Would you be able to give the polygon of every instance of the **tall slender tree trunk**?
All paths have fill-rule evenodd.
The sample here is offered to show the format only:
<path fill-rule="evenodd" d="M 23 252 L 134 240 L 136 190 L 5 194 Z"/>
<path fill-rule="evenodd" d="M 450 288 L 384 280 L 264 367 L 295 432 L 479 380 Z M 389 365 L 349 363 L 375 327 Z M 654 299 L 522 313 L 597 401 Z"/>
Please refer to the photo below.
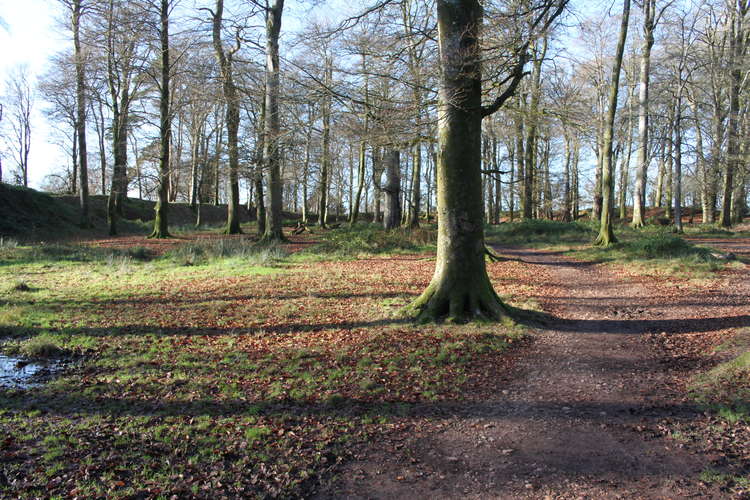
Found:
<path fill-rule="evenodd" d="M 546 35 L 542 41 L 542 47 L 537 53 L 534 61 L 531 85 L 531 98 L 528 110 L 529 114 L 529 123 L 527 130 L 525 157 L 524 195 L 525 201 L 524 206 L 523 217 L 527 219 L 533 218 L 535 206 L 534 199 L 534 189 L 536 173 L 536 162 L 537 136 L 539 105 L 541 94 L 541 67 L 546 55 L 548 43 Z"/>
<path fill-rule="evenodd" d="M 654 206 L 658 208 L 663 208 L 663 201 L 664 181 L 666 174 L 666 140 L 665 138 L 660 146 L 659 167 L 656 183 L 656 188 L 654 194 Z"/>
<path fill-rule="evenodd" d="M 593 244 L 605 247 L 617 241 L 613 231 L 612 211 L 613 175 L 613 163 L 612 152 L 614 123 L 617 109 L 617 101 L 621 68 L 627 35 L 630 10 L 630 0 L 624 0 L 620 33 L 613 67 L 609 93 L 609 107 L 603 135 L 602 166 L 602 200 L 600 226 L 599 235 Z"/>
<path fill-rule="evenodd" d="M 359 142 L 358 171 L 358 182 L 356 194 L 352 211 L 350 217 L 350 225 L 354 225 L 357 221 L 359 214 L 362 195 L 365 187 L 366 179 L 366 156 L 367 144 L 366 139 L 369 129 L 369 79 L 367 75 L 366 50 L 361 53 L 361 65 L 363 73 L 365 73 L 364 92 L 364 104 L 362 114 L 363 127 L 362 134 Z"/>
<path fill-rule="evenodd" d="M 525 160 L 524 139 L 524 125 L 522 112 L 523 104 L 523 100 L 520 95 L 517 100 L 518 102 L 518 110 L 515 114 L 514 123 L 515 121 L 515 146 L 516 170 L 517 181 L 523 181 L 523 185 L 519 190 L 519 198 L 521 205 L 521 210 L 526 214 L 524 206 L 528 203 L 526 199 L 526 184 L 524 160 Z M 511 189 L 515 191 L 515 185 L 511 183 Z M 513 213 L 511 213 L 511 221 L 513 221 Z"/>
<path fill-rule="evenodd" d="M 675 231 L 678 233 L 683 233 L 682 214 L 682 129 L 681 125 L 682 115 L 682 82 L 680 82 L 680 89 L 678 90 L 675 107 L 676 107 L 674 124 L 675 122 L 674 166 L 674 219 Z"/>
<path fill-rule="evenodd" d="M 82 13 L 82 0 L 73 0 L 72 25 L 75 54 L 76 80 L 76 132 L 78 144 L 78 157 L 79 167 L 78 172 L 80 177 L 79 186 L 80 218 L 80 227 L 85 228 L 92 227 L 90 217 L 88 175 L 88 158 L 86 136 L 86 127 L 85 66 L 84 55 L 82 51 L 80 37 L 80 25 Z"/>
<path fill-rule="evenodd" d="M 703 133 L 701 126 L 698 108 L 697 100 L 690 96 L 690 107 L 693 115 L 693 119 L 695 127 L 696 139 L 696 176 L 699 182 L 701 205 L 701 211 L 702 215 L 701 220 L 703 225 L 707 223 L 707 212 L 713 211 L 713 207 L 709 208 L 709 190 L 707 166 L 704 150 Z"/>
<path fill-rule="evenodd" d="M 732 18 L 732 27 L 730 35 L 730 63 L 729 106 L 728 141 L 727 146 L 728 157 L 725 165 L 722 189 L 722 206 L 719 223 L 721 227 L 731 227 L 732 223 L 731 213 L 734 181 L 734 175 L 740 163 L 740 94 L 743 77 L 743 70 L 742 65 L 744 61 L 745 45 L 745 37 L 744 20 L 748 7 L 745 2 L 732 2 L 733 7 Z"/>
<path fill-rule="evenodd" d="M 264 163 L 268 172 L 269 205 L 267 215 L 267 222 L 263 239 L 267 241 L 281 241 L 285 240 L 282 227 L 282 192 L 281 163 L 279 146 L 280 134 L 279 100 L 280 88 L 279 47 L 279 38 L 281 27 L 284 0 L 273 0 L 267 10 L 266 27 L 266 90 L 265 97 L 266 107 L 264 157 Z"/>
<path fill-rule="evenodd" d="M 168 190 L 168 182 L 170 174 L 171 124 L 170 103 L 170 74 L 171 70 L 169 48 L 169 0 L 161 0 L 160 9 L 161 72 L 160 99 L 160 162 L 159 177 L 158 200 L 155 207 L 154 229 L 150 236 L 152 238 L 169 238 L 168 225 L 168 211 L 169 207 Z"/>
<path fill-rule="evenodd" d="M 225 234 L 237 234 L 241 233 L 239 218 L 239 184 L 238 180 L 239 162 L 238 139 L 240 119 L 239 98 L 233 75 L 233 55 L 239 47 L 235 47 L 232 51 L 225 51 L 221 38 L 221 32 L 224 4 L 223 0 L 217 0 L 213 21 L 213 46 L 218 60 L 221 73 L 223 91 L 226 108 L 227 143 L 229 164 L 229 198 L 227 204 L 227 224 L 225 230 Z M 218 150 L 217 153 L 216 192 L 218 198 L 218 185 L 219 181 L 218 168 Z"/>
<path fill-rule="evenodd" d="M 633 115 L 632 104 L 632 95 L 631 97 L 629 106 L 628 127 L 628 136 L 626 145 L 627 149 L 623 161 L 619 164 L 621 165 L 620 174 L 620 187 L 619 210 L 619 217 L 621 221 L 624 221 L 627 215 L 627 195 L 629 188 L 629 173 L 633 147 L 633 139 L 634 137 L 632 119 Z M 634 198 L 634 207 L 635 205 L 635 196 Z"/>
<path fill-rule="evenodd" d="M 319 224 L 321 228 L 327 228 L 327 220 L 329 185 L 329 179 L 331 167 L 330 138 L 331 102 L 331 96 L 327 92 L 324 99 L 323 110 L 322 154 L 319 193 L 319 204 L 318 208 Z M 325 78 L 326 86 L 329 86 L 331 82 L 332 62 L 328 56 L 326 59 Z"/>
<path fill-rule="evenodd" d="M 638 105 L 639 115 L 639 137 L 638 162 L 636 168 L 636 175 L 635 188 L 633 194 L 633 216 L 631 225 L 636 228 L 644 227 L 645 223 L 645 199 L 649 158 L 649 103 L 650 63 L 651 50 L 654 44 L 654 38 L 656 7 L 656 0 L 643 0 L 642 6 L 644 15 L 643 24 L 643 31 L 644 37 L 641 57 L 640 72 L 640 81 Z"/>
<path fill-rule="evenodd" d="M 571 140 L 566 130 L 564 134 L 564 184 L 562 218 L 562 222 L 570 222 L 572 217 L 571 183 L 571 167 L 572 155 Z"/>
<path fill-rule="evenodd" d="M 674 127 L 675 113 L 674 104 L 671 104 L 668 118 L 669 126 L 667 127 L 668 133 L 666 151 L 664 185 L 664 195 L 665 199 L 664 203 L 665 213 L 665 217 L 671 219 L 673 214 L 673 178 L 674 156 Z"/>

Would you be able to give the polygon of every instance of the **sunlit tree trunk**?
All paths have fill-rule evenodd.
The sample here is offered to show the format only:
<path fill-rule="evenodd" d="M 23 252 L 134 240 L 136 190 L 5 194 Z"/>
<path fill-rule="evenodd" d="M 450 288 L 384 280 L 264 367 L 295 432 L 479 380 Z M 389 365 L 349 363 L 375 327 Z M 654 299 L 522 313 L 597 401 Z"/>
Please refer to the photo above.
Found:
<path fill-rule="evenodd" d="M 280 124 L 279 107 L 280 85 L 279 50 L 279 38 L 281 27 L 284 0 L 273 0 L 267 9 L 266 26 L 266 76 L 265 99 L 266 107 L 264 149 L 264 165 L 267 170 L 268 182 L 269 206 L 267 207 L 266 226 L 263 239 L 267 241 L 281 241 L 285 239 L 282 227 L 282 194 L 281 162 L 279 145 L 280 137 Z"/>
<path fill-rule="evenodd" d="M 319 223 L 320 227 L 327 228 L 328 195 L 329 187 L 329 177 L 331 168 L 330 137 L 331 105 L 331 96 L 327 91 L 324 98 L 323 109 L 322 154 L 320 178 L 319 193 L 319 204 L 318 209 Z M 325 79 L 326 87 L 331 84 L 332 62 L 329 57 L 326 58 Z"/>
<path fill-rule="evenodd" d="M 169 0 L 161 0 L 160 7 L 161 78 L 160 87 L 160 160 L 159 177 L 158 198 L 155 208 L 154 228 L 150 236 L 152 238 L 169 238 L 168 225 L 168 211 L 169 207 L 168 192 L 168 182 L 170 170 L 171 126 L 170 103 L 170 74 L 171 70 L 169 48 Z"/>
<path fill-rule="evenodd" d="M 446 316 L 452 320 L 463 320 L 480 317 L 498 319 L 506 314 L 506 310 L 493 288 L 486 271 L 485 262 L 481 168 L 481 135 L 482 131 L 481 74 L 479 43 L 482 9 L 478 0 L 437 0 L 441 79 L 439 98 L 438 132 L 439 144 L 437 172 L 438 192 L 438 247 L 435 273 L 429 286 L 411 306 L 421 321 L 432 321 Z"/>
<path fill-rule="evenodd" d="M 743 78 L 743 70 L 742 66 L 746 43 L 745 36 L 744 20 L 748 7 L 745 1 L 732 2 L 733 7 L 732 16 L 732 27 L 730 35 L 730 56 L 729 109 L 728 138 L 727 151 L 728 157 L 725 165 L 722 189 L 722 208 L 719 223 L 721 227 L 731 227 L 732 223 L 731 215 L 734 181 L 734 176 L 740 163 L 740 95 Z"/>
<path fill-rule="evenodd" d="M 647 174 L 649 159 L 649 103 L 650 63 L 651 51 L 655 41 L 654 36 L 656 13 L 656 0 L 643 0 L 642 4 L 643 14 L 643 43 L 640 68 L 640 81 L 638 102 L 639 118 L 639 143 L 635 187 L 633 194 L 633 211 L 632 226 L 636 228 L 644 227 L 645 221 L 645 201 Z"/>
<path fill-rule="evenodd" d="M 227 224 L 225 230 L 225 234 L 237 234 L 241 232 L 239 220 L 239 187 L 238 178 L 239 162 L 238 139 L 240 119 L 239 96 L 234 80 L 233 71 L 233 56 L 239 49 L 239 44 L 229 51 L 225 51 L 221 38 L 221 32 L 224 4 L 223 0 L 217 0 L 213 20 L 213 45 L 220 68 L 224 98 L 226 105 L 226 116 L 227 142 L 229 165 L 229 198 L 227 202 Z M 216 198 L 218 199 L 218 187 L 219 177 L 217 168 L 216 176 L 217 194 Z"/>
<path fill-rule="evenodd" d="M 78 161 L 79 165 L 78 172 L 80 177 L 79 186 L 80 218 L 80 226 L 84 228 L 91 227 L 89 208 L 88 163 L 86 136 L 86 112 L 85 63 L 80 40 L 80 25 L 83 7 L 82 0 L 73 0 L 72 8 L 72 28 L 74 41 L 76 80 L 76 133 L 78 144 Z"/>
<path fill-rule="evenodd" d="M 623 11 L 620 32 L 612 73 L 609 92 L 609 101 L 608 112 L 603 135 L 602 164 L 602 183 L 601 187 L 602 199 L 600 226 L 599 234 L 594 243 L 595 245 L 605 247 L 617 241 L 614 235 L 612 211 L 613 206 L 611 198 L 613 191 L 613 163 L 612 152 L 614 123 L 616 114 L 620 75 L 628 27 L 630 8 L 630 0 L 623 0 Z"/>

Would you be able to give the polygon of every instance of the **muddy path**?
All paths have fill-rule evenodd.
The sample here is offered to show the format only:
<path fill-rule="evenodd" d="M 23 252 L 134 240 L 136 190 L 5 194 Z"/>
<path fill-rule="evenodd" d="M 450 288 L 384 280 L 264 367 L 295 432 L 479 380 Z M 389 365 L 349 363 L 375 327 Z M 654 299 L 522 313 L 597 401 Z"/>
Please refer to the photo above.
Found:
<path fill-rule="evenodd" d="M 692 343 L 710 333 L 719 333 L 750 325 L 748 274 L 745 269 L 734 269 L 707 286 L 674 291 L 675 284 L 620 276 L 610 267 L 573 262 L 554 252 L 503 249 L 501 254 L 549 269 L 552 280 L 544 296 L 535 297 L 543 306 L 542 325 L 532 331 L 533 342 L 522 351 L 507 381 L 499 381 L 497 391 L 485 400 L 453 405 L 432 416 L 420 416 L 405 436 L 377 444 L 347 465 L 334 489 L 322 496 L 328 498 L 685 498 L 726 498 L 725 494 L 700 483 L 699 474 L 709 465 L 705 457 L 656 431 L 662 423 L 698 419 L 703 413 L 684 396 L 685 377 L 702 366 L 704 355 L 668 357 L 664 348 L 674 342 Z"/>

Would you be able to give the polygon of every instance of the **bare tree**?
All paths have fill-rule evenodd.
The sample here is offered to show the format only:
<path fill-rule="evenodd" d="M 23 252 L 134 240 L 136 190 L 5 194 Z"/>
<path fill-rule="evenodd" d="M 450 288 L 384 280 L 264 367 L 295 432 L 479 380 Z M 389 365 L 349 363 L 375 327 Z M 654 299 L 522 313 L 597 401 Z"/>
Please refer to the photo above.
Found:
<path fill-rule="evenodd" d="M 15 162 L 18 171 L 17 179 L 24 187 L 28 187 L 29 156 L 31 148 L 31 116 L 35 97 L 30 78 L 28 66 L 21 65 L 15 67 L 9 74 L 6 80 L 6 90 L 4 110 L 5 122 L 9 128 L 5 138 L 6 146 Z"/>

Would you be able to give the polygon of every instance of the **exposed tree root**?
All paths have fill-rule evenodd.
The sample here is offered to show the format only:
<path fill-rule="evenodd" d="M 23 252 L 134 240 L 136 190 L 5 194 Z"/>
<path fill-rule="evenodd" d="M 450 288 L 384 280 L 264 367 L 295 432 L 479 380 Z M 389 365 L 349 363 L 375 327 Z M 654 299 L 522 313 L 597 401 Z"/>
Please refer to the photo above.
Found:
<path fill-rule="evenodd" d="M 599 247 L 606 248 L 610 246 L 618 241 L 614 234 L 610 229 L 610 231 L 604 230 L 599 233 L 598 237 L 594 240 L 593 245 Z"/>
<path fill-rule="evenodd" d="M 483 283 L 461 281 L 453 282 L 445 280 L 433 281 L 418 299 L 405 308 L 405 312 L 410 315 L 415 316 L 417 322 L 422 323 L 445 321 L 459 323 L 477 320 L 482 321 L 499 321 L 509 319 L 509 312 L 492 287 L 489 278 L 485 278 Z"/>
<path fill-rule="evenodd" d="M 491 262 L 496 262 L 505 261 L 512 260 L 510 259 L 502 256 L 498 254 L 490 247 L 486 245 L 485 246 L 485 254 Z"/>

